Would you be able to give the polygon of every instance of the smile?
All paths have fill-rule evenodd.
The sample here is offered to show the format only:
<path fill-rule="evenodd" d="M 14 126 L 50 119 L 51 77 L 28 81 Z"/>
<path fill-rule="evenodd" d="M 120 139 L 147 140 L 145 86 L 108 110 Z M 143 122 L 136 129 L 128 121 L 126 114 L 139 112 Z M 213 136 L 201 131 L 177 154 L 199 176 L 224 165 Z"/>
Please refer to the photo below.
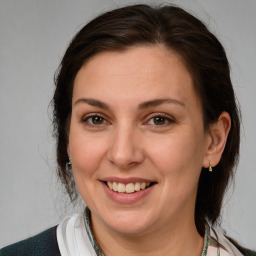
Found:
<path fill-rule="evenodd" d="M 116 192 L 121 193 L 132 193 L 137 192 L 141 190 L 144 190 L 152 184 L 149 182 L 141 182 L 129 183 L 127 184 L 115 182 L 109 181 L 107 181 L 106 184 L 110 189 Z"/>
<path fill-rule="evenodd" d="M 152 193 L 157 184 L 157 182 L 150 180 L 145 179 L 136 177 L 123 178 L 115 177 L 107 177 L 102 180 L 101 181 L 104 190 L 106 194 L 112 201 L 123 204 L 130 204 L 135 203 L 138 201 L 142 200 Z"/>

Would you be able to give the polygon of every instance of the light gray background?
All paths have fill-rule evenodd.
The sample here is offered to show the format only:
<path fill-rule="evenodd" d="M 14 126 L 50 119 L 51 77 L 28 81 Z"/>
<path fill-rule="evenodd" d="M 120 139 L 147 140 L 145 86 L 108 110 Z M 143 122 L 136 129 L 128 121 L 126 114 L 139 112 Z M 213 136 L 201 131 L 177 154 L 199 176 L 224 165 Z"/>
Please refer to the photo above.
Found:
<path fill-rule="evenodd" d="M 53 90 L 53 75 L 71 38 L 79 28 L 89 20 L 103 11 L 127 4 L 136 1 L 106 0 L 78 0 L 74 1 L 60 0 L 0 0 L 0 176 L 0 247 L 35 234 L 57 223 L 61 217 L 74 210 L 68 204 L 61 187 L 57 182 L 55 177 L 54 142 L 51 136 L 51 128 L 48 105 L 51 99 Z M 241 105 L 243 117 L 243 131 L 240 163 L 237 171 L 235 188 L 229 190 L 229 194 L 225 201 L 225 207 L 223 213 L 223 225 L 229 234 L 246 246 L 256 249 L 256 184 L 255 156 L 256 148 L 256 118 L 255 113 L 256 107 L 255 64 L 256 56 L 256 0 L 181 0 L 179 1 L 165 1 L 177 4 L 191 11 L 206 22 L 223 43 L 226 49 L 231 64 L 234 87 Z"/>

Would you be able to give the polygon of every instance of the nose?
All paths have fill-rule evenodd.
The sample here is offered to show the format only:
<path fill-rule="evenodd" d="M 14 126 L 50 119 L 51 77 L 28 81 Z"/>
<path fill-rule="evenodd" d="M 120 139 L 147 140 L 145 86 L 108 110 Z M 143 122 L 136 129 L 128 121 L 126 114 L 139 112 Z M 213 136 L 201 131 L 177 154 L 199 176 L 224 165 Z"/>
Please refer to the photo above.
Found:
<path fill-rule="evenodd" d="M 120 169 L 128 169 L 137 165 L 141 164 L 144 160 L 145 156 L 144 157 L 143 146 L 141 142 L 139 131 L 130 127 L 126 126 L 127 127 L 119 127 L 113 132 L 108 153 L 108 157 L 109 161 L 115 165 Z"/>

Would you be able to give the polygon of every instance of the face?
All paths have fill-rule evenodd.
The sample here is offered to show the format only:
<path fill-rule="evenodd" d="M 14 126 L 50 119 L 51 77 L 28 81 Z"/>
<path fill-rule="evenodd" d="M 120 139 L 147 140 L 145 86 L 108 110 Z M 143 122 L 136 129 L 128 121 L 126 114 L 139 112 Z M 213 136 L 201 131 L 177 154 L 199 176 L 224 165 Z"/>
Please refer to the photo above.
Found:
<path fill-rule="evenodd" d="M 201 105 L 194 91 L 192 78 L 179 55 L 167 49 L 163 46 L 145 47 L 133 47 L 123 52 L 105 52 L 97 55 L 87 62 L 80 70 L 75 78 L 72 105 L 68 152 L 72 160 L 72 167 L 77 187 L 82 197 L 91 210 L 93 222 L 115 232 L 126 234 L 139 234 L 156 230 L 167 225 L 177 225 L 182 222 L 194 222 L 194 210 L 198 181 L 203 163 L 206 157 L 208 135 L 204 130 Z"/>

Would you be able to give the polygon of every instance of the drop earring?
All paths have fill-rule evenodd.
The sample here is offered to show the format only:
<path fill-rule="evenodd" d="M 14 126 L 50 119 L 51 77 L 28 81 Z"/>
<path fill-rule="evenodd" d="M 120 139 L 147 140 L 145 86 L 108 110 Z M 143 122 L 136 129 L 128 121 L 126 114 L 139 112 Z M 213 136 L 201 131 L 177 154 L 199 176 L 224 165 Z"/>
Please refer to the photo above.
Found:
<path fill-rule="evenodd" d="M 66 167 L 67 171 L 71 169 L 72 163 L 71 164 L 71 159 L 69 156 L 68 161 L 66 164 Z"/>
<path fill-rule="evenodd" d="M 67 174 L 66 178 L 68 179 L 67 183 L 68 181 L 68 185 L 71 189 L 71 187 L 75 189 L 75 186 L 73 174 L 72 165 L 71 159 L 72 158 L 68 157 L 68 161 L 66 163 L 66 176 Z"/>
<path fill-rule="evenodd" d="M 212 167 L 210 162 L 209 165 L 209 172 L 212 172 Z"/>

